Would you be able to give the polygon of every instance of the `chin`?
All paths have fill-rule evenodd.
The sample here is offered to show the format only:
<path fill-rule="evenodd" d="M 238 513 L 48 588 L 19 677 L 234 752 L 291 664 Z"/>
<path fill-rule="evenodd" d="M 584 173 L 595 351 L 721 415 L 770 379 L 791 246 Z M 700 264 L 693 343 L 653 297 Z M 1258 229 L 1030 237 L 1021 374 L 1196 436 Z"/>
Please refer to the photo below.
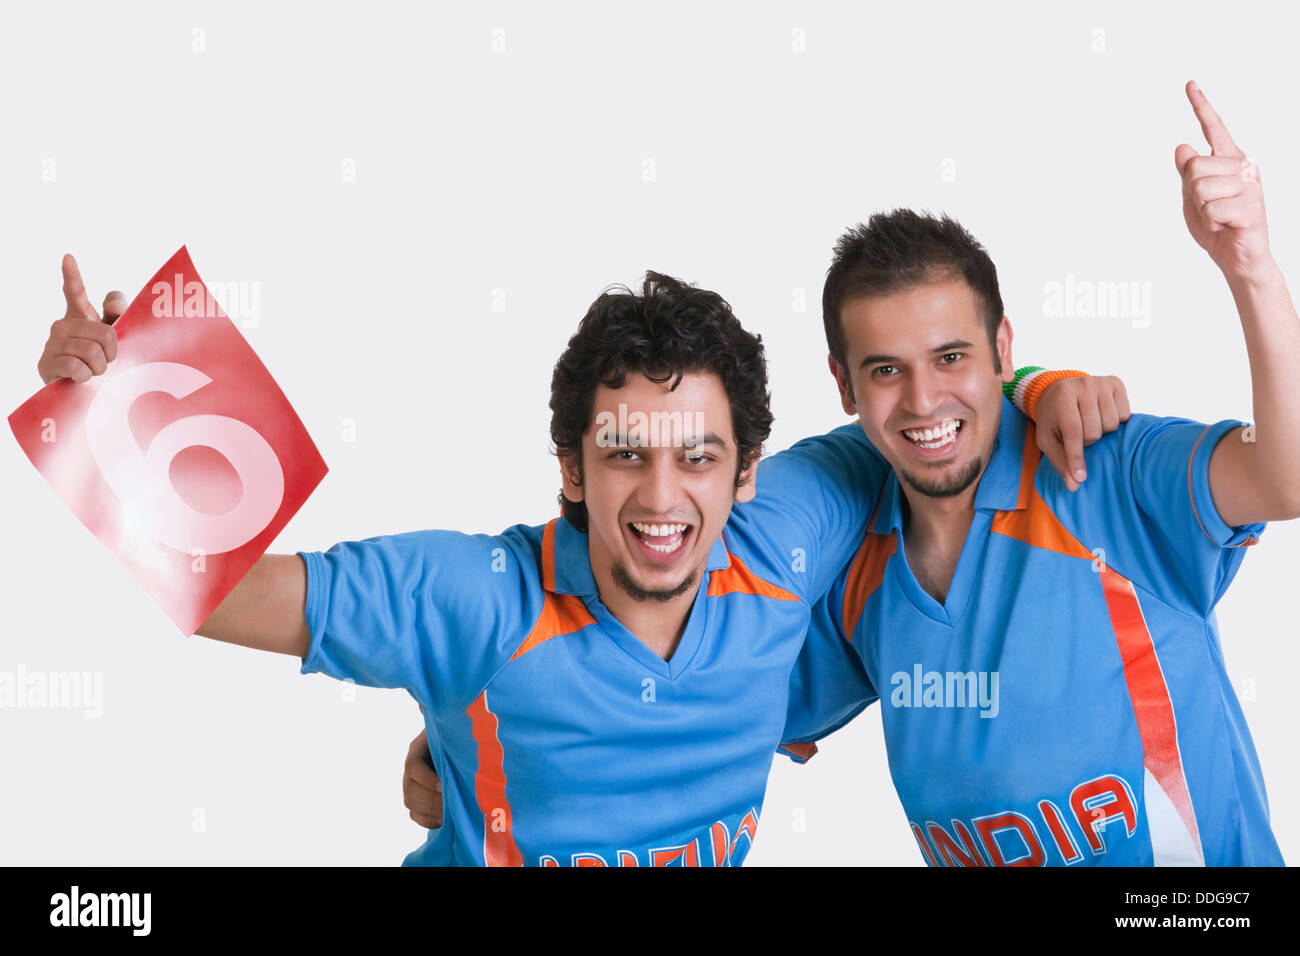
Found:
<path fill-rule="evenodd" d="M 941 468 L 921 469 L 914 471 L 902 468 L 897 469 L 902 478 L 915 490 L 929 497 L 942 498 L 955 496 L 964 492 L 978 481 L 985 464 L 978 456 L 963 462 L 954 462 Z"/>
<path fill-rule="evenodd" d="M 616 561 L 611 568 L 613 580 L 627 595 L 640 602 L 651 600 L 663 602 L 670 601 L 686 593 L 697 581 L 699 568 L 690 569 L 682 580 L 675 585 L 658 582 L 652 588 L 634 580 L 622 563 Z"/>

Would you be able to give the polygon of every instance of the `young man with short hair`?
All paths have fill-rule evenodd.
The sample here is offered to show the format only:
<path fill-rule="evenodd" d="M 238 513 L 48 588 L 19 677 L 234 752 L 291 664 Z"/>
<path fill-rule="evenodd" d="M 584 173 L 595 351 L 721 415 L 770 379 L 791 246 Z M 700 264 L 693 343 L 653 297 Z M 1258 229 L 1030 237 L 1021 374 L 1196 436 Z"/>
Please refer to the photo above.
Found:
<path fill-rule="evenodd" d="M 1086 484 L 1073 493 L 1038 452 L 1034 427 L 1012 409 L 1003 388 L 1013 383 L 1010 325 L 1003 314 L 993 261 L 958 223 L 898 209 L 842 236 L 825 283 L 824 313 L 831 363 L 846 413 L 853 414 L 891 467 L 858 553 L 816 609 L 800 673 L 807 694 L 793 692 L 789 739 L 805 745 L 843 724 L 880 694 L 890 771 L 919 848 L 930 865 L 1281 865 L 1258 760 L 1223 659 L 1214 609 L 1268 520 L 1300 517 L 1300 393 L 1289 379 L 1300 367 L 1300 323 L 1269 247 L 1258 175 L 1194 83 L 1186 91 L 1213 151 L 1208 157 L 1183 144 L 1176 152 L 1188 229 L 1225 275 L 1240 313 L 1252 370 L 1256 426 L 1134 415 L 1090 448 Z"/>

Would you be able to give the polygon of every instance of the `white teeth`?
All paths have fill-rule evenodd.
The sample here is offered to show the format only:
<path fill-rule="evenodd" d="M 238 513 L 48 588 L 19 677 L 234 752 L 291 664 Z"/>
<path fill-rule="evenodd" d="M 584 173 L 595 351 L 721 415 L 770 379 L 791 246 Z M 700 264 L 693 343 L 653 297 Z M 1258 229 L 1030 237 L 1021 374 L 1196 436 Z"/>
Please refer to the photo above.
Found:
<path fill-rule="evenodd" d="M 925 448 L 930 449 L 942 447 L 952 442 L 961 424 L 960 420 L 949 419 L 944 421 L 938 426 L 933 428 L 904 430 L 903 434 L 911 441 Z"/>
<path fill-rule="evenodd" d="M 685 524 L 646 524 L 632 521 L 632 526 L 639 532 L 648 537 L 666 537 L 671 535 L 684 533 L 689 526 Z"/>
<path fill-rule="evenodd" d="M 632 527 L 640 533 L 646 546 L 656 551 L 667 554 L 672 553 L 680 548 L 684 540 L 684 534 L 690 526 L 686 524 L 649 524 L 638 522 L 632 522 Z M 648 538 L 666 538 L 673 539 L 666 543 L 651 543 Z"/>

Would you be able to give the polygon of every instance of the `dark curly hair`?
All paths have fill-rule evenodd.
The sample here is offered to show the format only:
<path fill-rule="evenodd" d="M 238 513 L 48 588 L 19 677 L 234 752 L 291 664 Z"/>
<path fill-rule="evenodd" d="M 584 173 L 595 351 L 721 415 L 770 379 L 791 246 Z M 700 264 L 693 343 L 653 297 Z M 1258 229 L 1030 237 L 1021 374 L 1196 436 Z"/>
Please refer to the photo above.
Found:
<path fill-rule="evenodd" d="M 958 222 L 945 214 L 940 218 L 903 208 L 872 215 L 866 225 L 858 224 L 839 237 L 823 289 L 823 317 L 828 349 L 839 364 L 846 365 L 846 343 L 840 318 L 841 308 L 846 299 L 892 294 L 940 279 L 962 277 L 976 295 L 992 351 L 995 372 L 1002 372 L 996 349 L 996 335 L 1004 310 L 995 267 L 985 248 Z"/>
<path fill-rule="evenodd" d="M 773 422 L 762 337 L 746 332 L 734 315 L 729 304 L 716 293 L 659 273 L 647 270 L 639 295 L 621 284 L 606 290 L 593 302 L 554 368 L 551 390 L 551 437 L 557 456 L 574 456 L 580 481 L 582 437 L 592 423 L 595 390 L 601 384 L 613 389 L 622 387 L 628 373 L 640 373 L 656 383 L 671 381 L 674 390 L 686 373 L 710 372 L 719 376 L 728 398 L 739 454 L 735 482 L 741 487 L 741 473 L 758 459 Z M 587 530 L 586 504 L 568 500 L 560 491 L 559 500 L 563 515 L 580 530 Z"/>

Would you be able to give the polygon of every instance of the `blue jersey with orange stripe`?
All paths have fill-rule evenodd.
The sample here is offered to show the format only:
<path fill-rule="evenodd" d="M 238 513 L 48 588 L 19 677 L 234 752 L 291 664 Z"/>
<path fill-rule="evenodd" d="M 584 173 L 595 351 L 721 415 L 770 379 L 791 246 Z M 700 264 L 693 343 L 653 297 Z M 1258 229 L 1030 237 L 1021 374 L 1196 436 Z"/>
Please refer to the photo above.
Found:
<path fill-rule="evenodd" d="M 613 617 L 600 601 L 589 561 L 587 536 L 562 516 L 543 526 L 516 525 L 496 536 L 424 531 L 340 543 L 324 552 L 300 552 L 308 571 L 306 617 L 313 640 L 301 669 L 371 686 L 404 688 L 422 705 L 433 762 L 443 784 L 444 822 L 405 862 L 414 865 L 732 865 L 742 862 L 754 838 L 771 761 L 783 734 L 790 674 L 805 635 L 812 606 L 855 552 L 888 467 L 855 424 L 804 441 L 759 463 L 756 499 L 735 506 L 720 538 L 714 543 L 680 642 L 669 660 L 660 659 Z"/>
<path fill-rule="evenodd" d="M 1264 525 L 1229 528 L 1214 507 L 1207 473 L 1216 442 L 1243 423 L 1227 420 L 1214 425 L 1137 415 L 1087 449 L 1088 480 L 1072 494 L 1036 447 L 1032 427 L 1004 401 L 996 449 L 976 491 L 974 517 L 943 605 L 921 588 L 909 567 L 902 539 L 902 493 L 891 472 L 858 554 L 816 609 L 800 669 L 811 686 L 791 694 L 790 753 L 806 759 L 808 743 L 837 728 L 879 695 L 891 774 L 921 853 L 930 865 L 1280 865 L 1259 763 L 1224 661 L 1214 609 Z"/>

